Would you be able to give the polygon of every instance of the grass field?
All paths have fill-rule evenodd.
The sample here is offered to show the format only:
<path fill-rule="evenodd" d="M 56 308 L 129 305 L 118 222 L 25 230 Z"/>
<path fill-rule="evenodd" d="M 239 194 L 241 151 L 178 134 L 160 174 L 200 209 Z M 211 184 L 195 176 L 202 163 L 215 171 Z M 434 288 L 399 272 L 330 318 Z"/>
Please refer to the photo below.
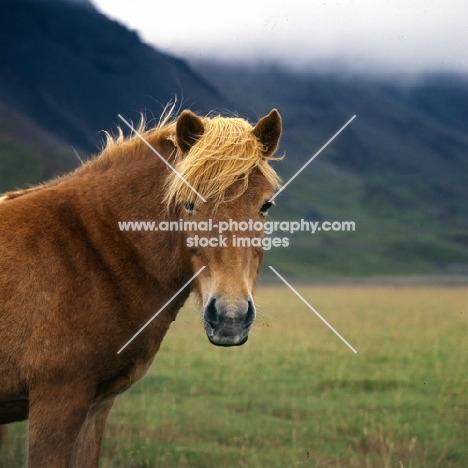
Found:
<path fill-rule="evenodd" d="M 258 317 L 248 343 L 241 348 L 218 348 L 210 345 L 204 335 L 196 303 L 189 302 L 170 331 L 148 375 L 117 400 L 107 426 L 101 464 L 102 468 L 173 467 L 244 467 L 253 468 L 282 467 L 374 467 L 379 468 L 468 467 L 467 422 L 467 293 L 464 287 L 432 286 L 298 286 L 298 291 L 359 351 L 355 355 L 295 296 L 285 287 L 260 287 L 256 295 Z M 0 453 L 0 467 L 23 467 L 26 425 L 22 423 L 11 426 L 8 444 Z"/>

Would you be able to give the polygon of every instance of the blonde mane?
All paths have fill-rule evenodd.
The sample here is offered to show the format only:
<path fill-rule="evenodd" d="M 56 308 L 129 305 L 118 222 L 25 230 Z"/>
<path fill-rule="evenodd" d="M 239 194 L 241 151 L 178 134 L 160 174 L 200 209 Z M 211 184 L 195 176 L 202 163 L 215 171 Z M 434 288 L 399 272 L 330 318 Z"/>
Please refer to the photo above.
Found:
<path fill-rule="evenodd" d="M 257 168 L 272 186 L 274 190 L 280 188 L 280 178 L 267 161 L 274 159 L 264 157 L 262 145 L 252 132 L 253 128 L 247 121 L 241 118 L 214 116 L 203 117 L 204 133 L 186 154 L 177 146 L 176 135 L 177 119 L 174 115 L 174 105 L 169 105 L 165 109 L 156 127 L 147 130 L 144 115 L 137 128 L 138 133 L 151 142 L 169 140 L 174 144 L 175 152 L 174 167 L 178 174 L 172 171 L 166 180 L 164 201 L 168 209 L 172 204 L 188 203 L 197 205 L 202 201 L 198 196 L 183 180 L 187 182 L 208 201 L 213 201 L 216 208 L 224 201 L 232 200 L 242 195 L 248 189 L 249 175 Z M 84 163 L 73 172 L 35 187 L 8 193 L 0 198 L 0 203 L 19 196 L 57 184 L 75 174 L 84 174 L 97 168 L 112 165 L 119 161 L 125 160 L 130 161 L 146 148 L 144 144 L 137 136 L 125 137 L 122 129 L 118 127 L 116 137 L 105 131 L 106 141 L 104 148 L 98 157 Z"/>
<path fill-rule="evenodd" d="M 214 202 L 216 206 L 225 201 L 234 199 L 242 195 L 248 189 L 248 178 L 251 172 L 257 167 L 274 189 L 280 188 L 280 178 L 268 163 L 268 159 L 263 156 L 261 143 L 252 133 L 253 128 L 245 119 L 216 116 L 202 118 L 204 129 L 204 133 L 187 154 L 178 149 L 175 160 L 175 170 L 206 199 Z M 172 203 L 192 203 L 196 205 L 201 201 L 198 196 L 176 173 L 172 172 L 167 179 L 165 187 L 166 191 L 164 199 L 168 206 Z M 171 133 L 171 140 L 175 142 L 175 134 Z"/>
<path fill-rule="evenodd" d="M 202 117 L 204 128 L 203 134 L 187 154 L 177 147 L 176 134 L 177 119 L 174 115 L 174 105 L 166 107 L 156 128 L 147 130 L 143 115 L 137 130 L 144 138 L 153 141 L 165 139 L 170 140 L 176 148 L 174 167 L 178 174 L 171 172 L 166 181 L 164 200 L 168 209 L 171 204 L 189 203 L 198 204 L 202 201 L 198 196 L 184 181 L 188 182 L 193 188 L 207 200 L 214 201 L 216 208 L 220 203 L 240 197 L 248 189 L 248 177 L 256 167 L 261 172 L 274 189 L 280 188 L 280 178 L 268 162 L 274 158 L 264 158 L 262 152 L 262 145 L 252 132 L 253 128 L 244 118 L 213 116 Z M 120 146 L 127 155 L 133 153 L 132 149 L 143 146 L 141 140 L 136 135 L 126 139 L 119 128 L 116 138 L 106 133 L 107 139 L 106 147 L 101 157 L 108 158 Z M 234 189 L 233 184 L 239 182 Z"/>

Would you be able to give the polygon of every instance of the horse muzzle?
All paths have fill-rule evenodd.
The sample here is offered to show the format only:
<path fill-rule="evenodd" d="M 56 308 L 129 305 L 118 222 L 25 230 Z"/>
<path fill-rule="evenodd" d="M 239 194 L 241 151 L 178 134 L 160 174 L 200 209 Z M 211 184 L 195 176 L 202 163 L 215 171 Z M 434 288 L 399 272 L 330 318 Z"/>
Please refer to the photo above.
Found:
<path fill-rule="evenodd" d="M 253 301 L 250 297 L 246 301 L 232 300 L 224 300 L 216 295 L 213 295 L 208 302 L 203 311 L 203 315 L 204 327 L 208 338 L 211 343 L 218 346 L 238 346 L 242 345 L 247 341 L 249 332 L 252 324 L 255 318 L 255 309 Z"/>

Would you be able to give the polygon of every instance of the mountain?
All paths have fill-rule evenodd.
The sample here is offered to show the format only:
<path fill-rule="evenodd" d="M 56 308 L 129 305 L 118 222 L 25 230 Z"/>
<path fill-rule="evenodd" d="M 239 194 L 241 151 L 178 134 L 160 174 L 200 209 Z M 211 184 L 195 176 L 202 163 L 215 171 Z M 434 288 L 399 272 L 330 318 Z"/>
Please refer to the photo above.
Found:
<path fill-rule="evenodd" d="M 325 274 L 414 274 L 466 272 L 468 239 L 467 206 L 468 158 L 468 80 L 466 76 L 440 74 L 413 77 L 412 81 L 332 73 L 292 72 L 277 66 L 252 67 L 193 61 L 191 66 L 222 90 L 229 90 L 229 98 L 252 114 L 262 115 L 274 106 L 281 110 L 285 130 L 280 144 L 287 157 L 275 165 L 286 181 L 325 144 L 334 133 L 355 114 L 357 118 L 297 177 L 277 199 L 278 206 L 271 214 L 277 219 L 305 219 L 323 221 L 355 221 L 356 232 L 298 233 L 290 235 L 290 248 L 268 252 L 266 257 L 290 274 L 321 276 Z"/>
<path fill-rule="evenodd" d="M 68 143 L 59 139 L 53 134 L 45 130 L 24 115 L 6 106 L 0 102 L 0 193 L 8 190 L 12 190 L 20 186 L 35 184 L 69 171 L 75 168 L 79 161 L 79 156 Z"/>
<path fill-rule="evenodd" d="M 276 198 L 277 206 L 271 210 L 271 220 L 350 221 L 356 223 L 354 232 L 276 232 L 274 236 L 289 237 L 289 247 L 266 250 L 265 264 L 274 266 L 285 275 L 307 277 L 404 274 L 465 274 L 468 257 L 467 221 L 468 77 L 444 74 L 423 75 L 412 80 L 289 70 L 276 66 L 251 67 L 243 65 L 185 61 L 169 56 L 143 43 L 134 32 L 100 14 L 87 0 L 0 0 L 0 191 L 41 181 L 70 169 L 101 147 L 103 129 L 112 131 L 119 124 L 118 113 L 137 122 L 141 111 L 157 119 L 164 105 L 178 95 L 182 108 L 188 107 L 203 113 L 216 109 L 228 109 L 254 121 L 275 107 L 282 113 L 284 130 L 280 151 L 286 153 L 286 159 L 273 163 L 285 182 L 298 171 L 353 114 L 357 118 Z"/>
<path fill-rule="evenodd" d="M 50 3 L 48 4 L 58 3 L 67 4 L 80 7 L 81 8 L 85 8 L 89 10 L 89 11 L 93 11 L 97 13 L 97 11 L 95 7 L 90 0 L 29 0 L 30 2 L 43 3 Z"/>
<path fill-rule="evenodd" d="M 95 152 L 99 149 L 102 136 L 99 132 L 110 129 L 119 122 L 117 115 L 121 114 L 130 119 L 139 120 L 139 112 L 147 109 L 159 113 L 162 107 L 177 96 L 184 105 L 205 112 L 216 106 L 228 106 L 228 102 L 205 80 L 191 70 L 185 62 L 157 51 L 141 41 L 136 33 L 98 13 L 88 1 L 56 0 L 0 0 L 0 102 L 24 114 L 61 139 L 87 152 Z"/>

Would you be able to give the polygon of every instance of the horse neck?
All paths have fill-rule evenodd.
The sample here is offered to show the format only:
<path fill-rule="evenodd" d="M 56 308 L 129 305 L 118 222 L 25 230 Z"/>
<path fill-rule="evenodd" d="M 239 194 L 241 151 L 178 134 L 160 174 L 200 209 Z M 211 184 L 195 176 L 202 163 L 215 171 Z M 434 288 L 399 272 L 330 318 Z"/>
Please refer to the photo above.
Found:
<path fill-rule="evenodd" d="M 167 166 L 145 145 L 138 147 L 138 154 L 116 154 L 114 160 L 108 164 L 96 162 L 96 167 L 85 168 L 82 175 L 78 174 L 74 182 L 76 197 L 76 202 L 89 234 L 96 243 L 110 255 L 116 252 L 140 265 L 149 276 L 172 278 L 175 287 L 191 275 L 190 263 L 184 258 L 180 236 L 176 232 L 169 233 L 153 231 L 134 232 L 122 230 L 120 223 L 131 222 L 157 222 L 169 219 L 165 204 L 163 203 L 165 179 L 169 173 Z M 159 145 L 158 150 L 164 156 L 170 160 L 170 148 Z"/>

